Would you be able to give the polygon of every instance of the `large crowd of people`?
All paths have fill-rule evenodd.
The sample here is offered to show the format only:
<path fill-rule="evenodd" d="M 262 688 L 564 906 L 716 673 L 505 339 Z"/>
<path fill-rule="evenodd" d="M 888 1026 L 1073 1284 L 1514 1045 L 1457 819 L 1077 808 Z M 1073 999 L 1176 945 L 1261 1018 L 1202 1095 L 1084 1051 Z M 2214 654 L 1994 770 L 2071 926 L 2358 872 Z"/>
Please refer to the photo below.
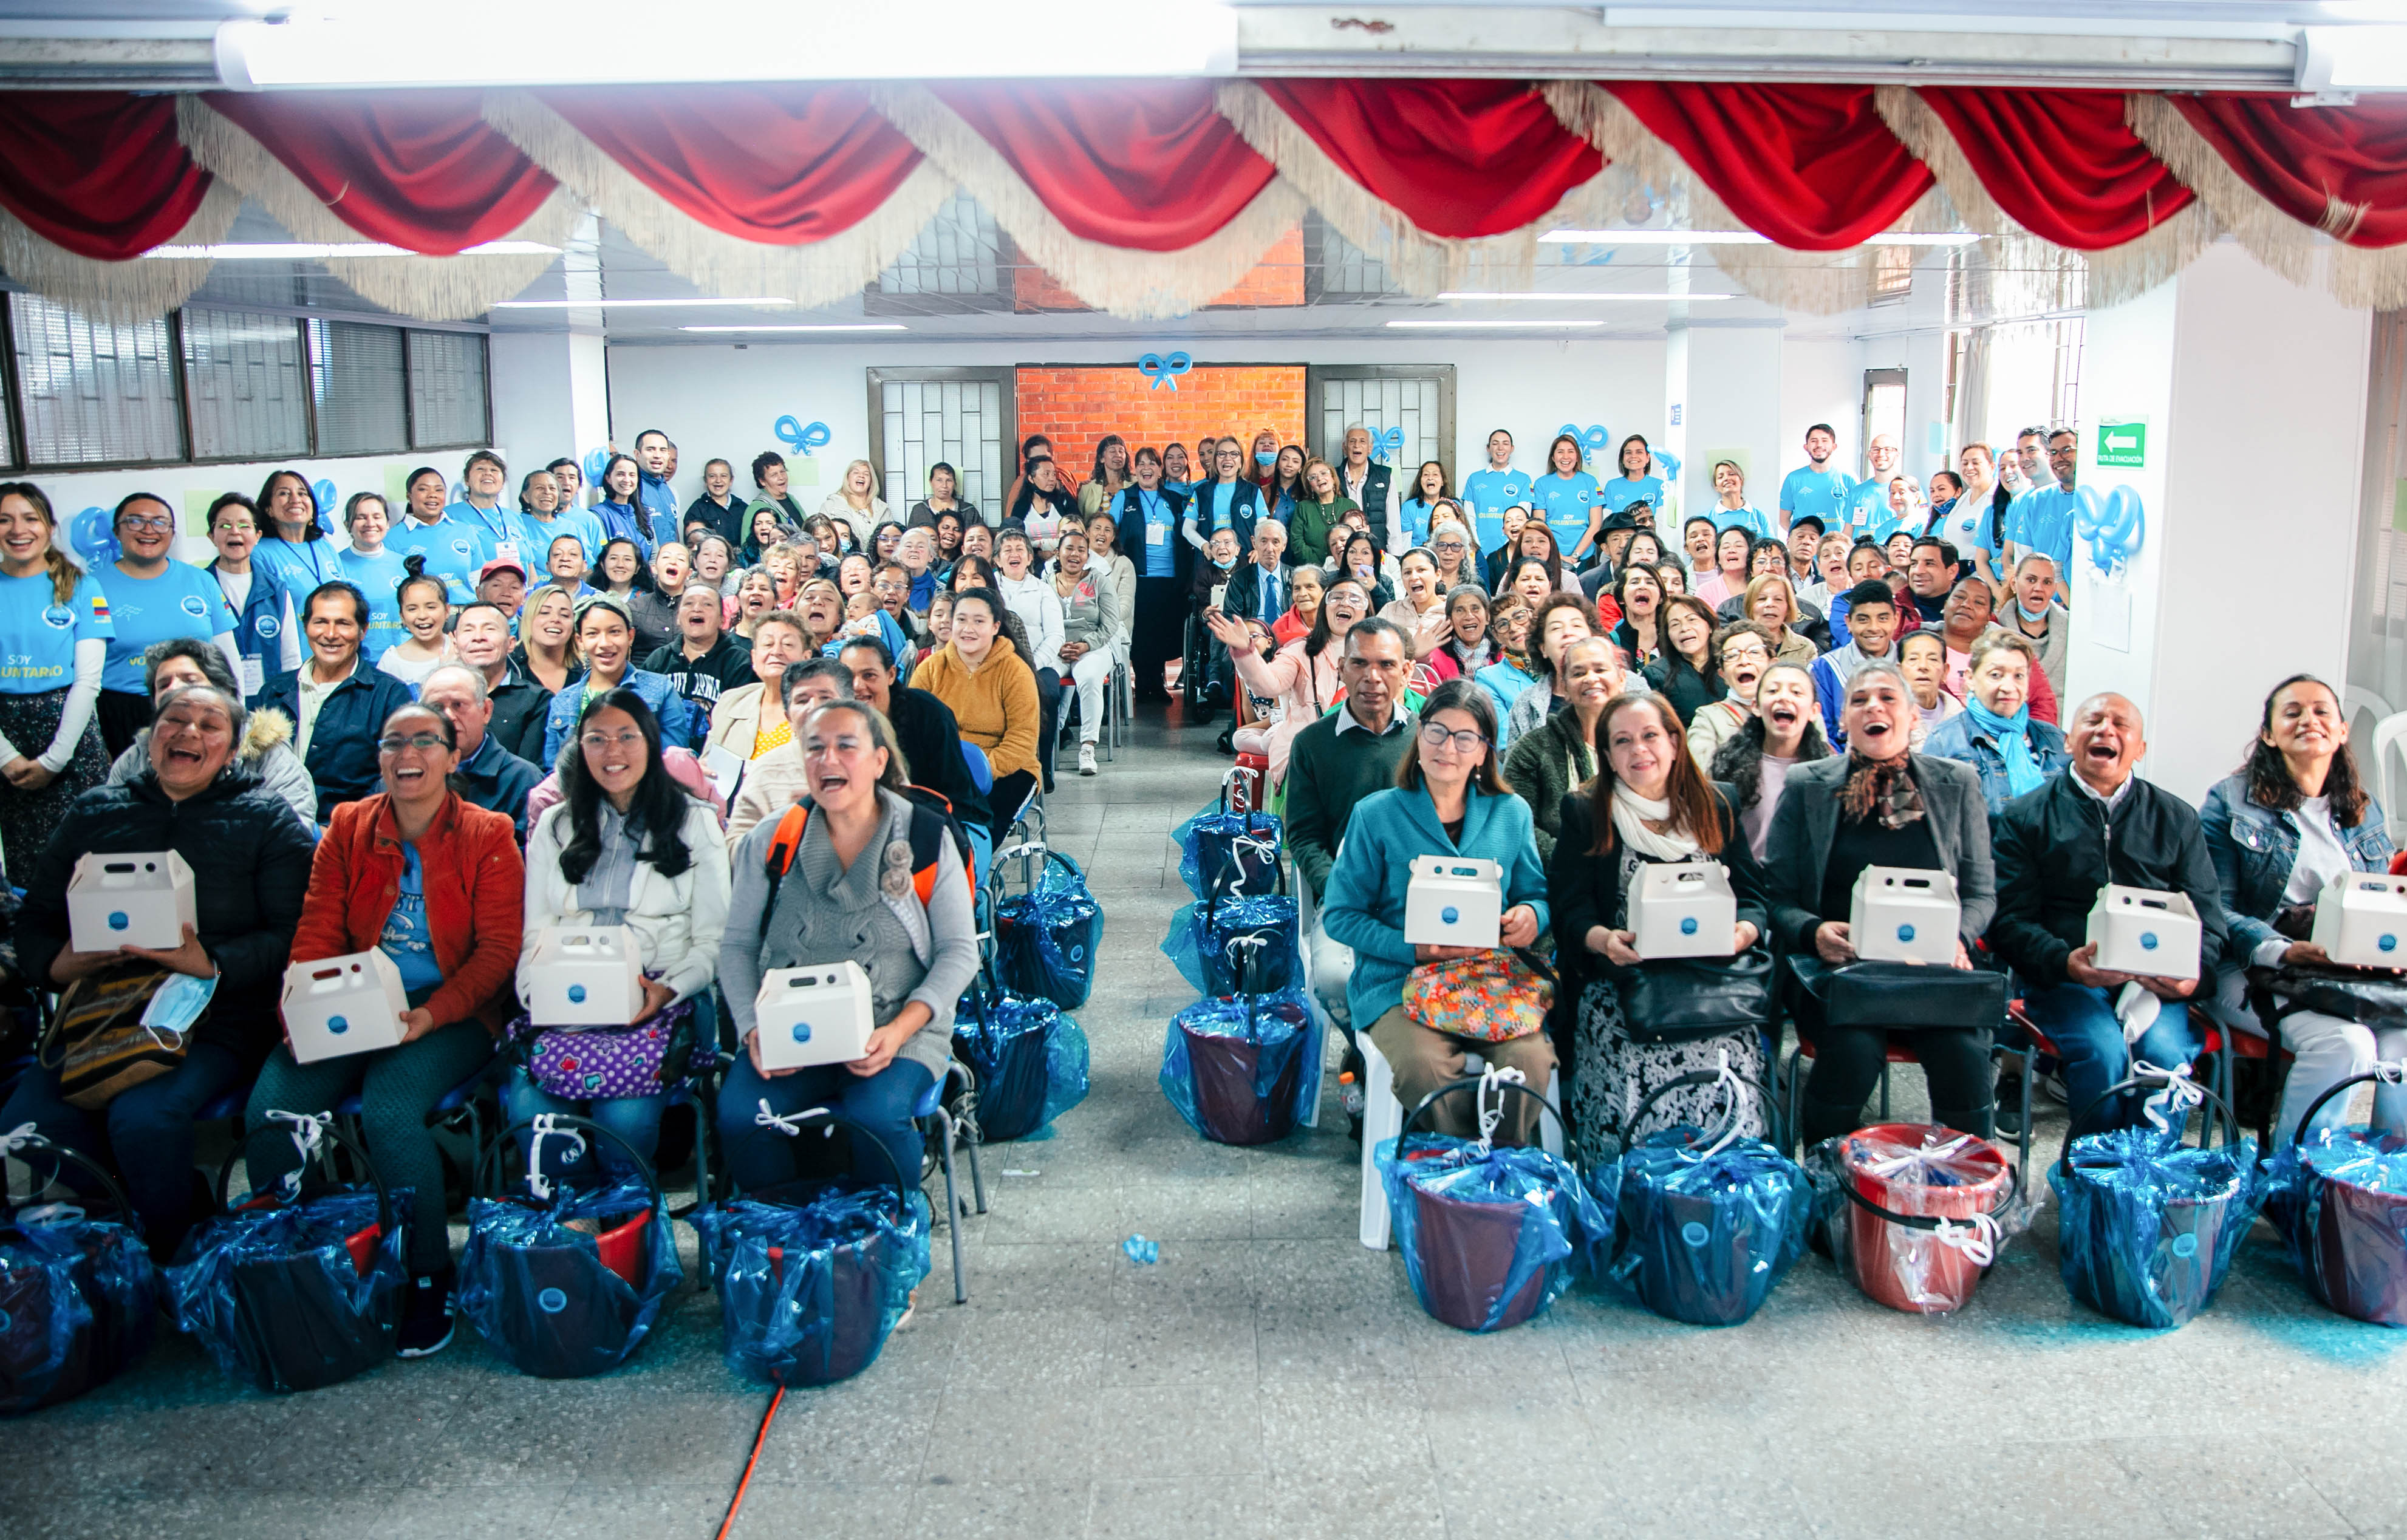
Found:
<path fill-rule="evenodd" d="M 1848 962 L 1848 892 L 1869 865 L 1945 871 L 1961 900 L 1955 967 L 2009 969 L 2076 1103 L 2103 1091 L 2137 1056 L 2170 1064 L 2200 1051 L 2191 1006 L 2238 1031 L 2259 1031 L 2247 969 L 2322 962 L 2299 916 L 2335 874 L 2386 866 L 2392 852 L 2332 690 L 2301 675 L 2272 692 L 2239 769 L 2196 811 L 2133 774 L 2146 748 L 2139 709 L 2117 694 L 2064 702 L 2074 435 L 2034 428 L 2002 457 L 1975 443 L 1922 487 L 1876 437 L 1861 482 L 1831 467 L 1837 435 L 1816 424 L 1773 511 L 1753 506 L 1740 465 L 1712 466 L 1716 505 L 1671 526 L 1674 485 L 1634 435 L 1600 482 L 1568 434 L 1528 473 L 1503 429 L 1458 488 L 1442 462 L 1391 468 L 1356 426 L 1333 463 L 1266 433 L 1152 447 L 1105 435 L 1082 478 L 1033 435 L 993 518 L 943 463 L 899 519 L 862 460 L 806 515 L 777 456 L 705 465 L 703 496 L 679 504 L 675 444 L 646 431 L 588 487 L 573 459 L 511 476 L 494 452 L 410 473 L 400 509 L 365 492 L 323 511 L 293 470 L 207 510 L 208 565 L 178 561 L 172 505 L 136 492 L 113 509 L 114 559 L 77 563 L 39 487 L 0 485 L 0 851 L 21 901 L 18 964 L 44 991 L 131 964 L 217 981 L 184 1056 L 97 1110 L 64 1097 L 55 1071 L 28 1070 L 0 1116 L 113 1160 L 163 1256 L 199 1218 L 189 1172 L 199 1109 L 248 1084 L 253 1184 L 292 1159 L 265 1113 L 360 1095 L 367 1138 L 393 1184 L 441 1191 L 426 1114 L 525 1023 L 527 958 L 550 926 L 628 925 L 643 953 L 641 1021 L 703 1015 L 736 1058 L 715 1117 L 731 1168 L 747 1187 L 784 1180 L 792 1158 L 753 1118 L 832 1102 L 917 1170 L 911 1110 L 944 1072 L 953 1009 L 978 965 L 970 883 L 1074 744 L 1085 777 L 1117 699 L 1187 696 L 1183 729 L 1229 714 L 1221 751 L 1260 756 L 1307 899 L 1315 990 L 1339 1026 L 1379 1046 L 1408 1105 L 1460 1073 L 1466 1049 L 1564 1085 L 1575 1137 L 1593 1155 L 1625 1135 L 1641 1099 L 1720 1053 L 1760 1077 L 1760 1038 L 1659 1042 L 1632 1002 L 1631 878 L 1649 863 L 1719 862 L 1738 899 L 1737 950 Z M 1403 939 L 1409 863 L 1422 854 L 1488 857 L 1503 872 L 1503 946 L 1552 952 L 1561 991 L 1547 1031 L 1476 1046 L 1404 1009 L 1408 976 L 1455 953 Z M 1913 1049 L 1940 1120 L 1980 1133 L 2029 1111 L 1996 1099 L 1987 1023 L 1822 1020 L 1808 990 L 1796 1015 L 1814 1045 L 1802 1130 L 1809 1139 L 1852 1128 L 1892 1046 Z M 397 1047 L 301 1064 L 276 1030 L 276 987 L 285 965 L 375 949 L 392 959 L 407 996 Z M 201 920 L 176 948 L 84 953 L 71 946 L 66 890 L 84 855 L 175 849 L 202 889 Z M 876 1025 L 864 1059 L 801 1073 L 764 1066 L 751 1034 L 754 987 L 765 970 L 850 958 L 869 974 Z M 2106 881 L 2189 893 L 2206 935 L 2198 983 L 2133 978 L 2099 967 L 2083 919 Z M 2286 1120 L 2340 1077 L 2400 1050 L 2395 1029 L 2292 1012 Z M 451 1261 L 442 1225 L 414 1229 L 402 1352 L 432 1353 L 450 1339 Z M 650 1154 L 667 1094 L 569 1102 L 515 1069 L 500 1091 L 513 1115 L 576 1107 Z M 2407 1134 L 2407 1092 L 2386 1088 L 2377 1119 Z"/>

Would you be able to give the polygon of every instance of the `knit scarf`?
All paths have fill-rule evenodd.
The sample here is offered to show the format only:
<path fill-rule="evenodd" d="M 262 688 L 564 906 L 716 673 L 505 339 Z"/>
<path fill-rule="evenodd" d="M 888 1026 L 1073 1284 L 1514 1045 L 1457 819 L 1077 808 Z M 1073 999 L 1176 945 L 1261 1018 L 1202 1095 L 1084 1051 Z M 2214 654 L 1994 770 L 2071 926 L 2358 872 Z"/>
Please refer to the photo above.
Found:
<path fill-rule="evenodd" d="M 1499 660 L 1527 676 L 1534 677 L 1535 672 L 1531 665 L 1531 655 L 1527 649 L 1517 651 L 1503 648 L 1501 644 L 1496 647 L 1496 655 Z"/>
<path fill-rule="evenodd" d="M 2009 796 L 2018 796 L 2038 788 L 2045 779 L 2031 751 L 2029 732 L 2030 719 L 2028 702 L 2010 717 L 2001 717 L 1986 708 L 1977 699 L 1968 700 L 1964 709 L 1983 734 L 1987 734 L 2000 754 L 2008 778 Z"/>
<path fill-rule="evenodd" d="M 1851 750 L 1846 777 L 1837 800 L 1842 810 L 1848 818 L 1859 820 L 1876 814 L 1883 827 L 1894 831 L 1926 816 L 1921 795 L 1908 770 L 1909 757 L 1902 755 L 1888 761 L 1873 761 Z"/>
<path fill-rule="evenodd" d="M 1672 814 L 1670 801 L 1645 799 L 1625 784 L 1617 784 L 1612 794 L 1611 814 L 1617 834 L 1643 857 L 1660 862 L 1681 862 L 1696 859 L 1701 848 L 1694 837 L 1676 830 L 1658 832 L 1647 827 L 1647 822 L 1668 822 Z"/>

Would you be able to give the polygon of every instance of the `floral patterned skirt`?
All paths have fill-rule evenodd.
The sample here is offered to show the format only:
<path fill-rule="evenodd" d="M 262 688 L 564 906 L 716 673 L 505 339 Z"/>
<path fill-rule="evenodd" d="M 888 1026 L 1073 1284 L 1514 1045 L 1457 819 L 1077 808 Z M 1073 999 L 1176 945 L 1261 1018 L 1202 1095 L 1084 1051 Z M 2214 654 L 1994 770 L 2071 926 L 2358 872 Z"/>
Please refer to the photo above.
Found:
<path fill-rule="evenodd" d="M 1581 991 L 1576 1025 L 1572 1113 L 1583 1158 L 1591 1165 L 1616 1158 L 1631 1130 L 1628 1122 L 1652 1091 L 1694 1071 L 1716 1072 L 1725 1050 L 1734 1073 L 1769 1084 L 1760 1034 L 1751 1029 L 1687 1042 L 1659 1044 L 1635 1042 L 1626 1032 L 1617 986 L 1608 980 L 1590 980 Z M 1666 1093 L 1648 1112 L 1640 1135 L 1684 1124 L 1718 1128 L 1727 1102 L 1712 1086 L 1696 1084 Z M 1764 1108 L 1750 1095 L 1738 1131 L 1745 1136 L 1764 1138 L 1768 1125 Z"/>

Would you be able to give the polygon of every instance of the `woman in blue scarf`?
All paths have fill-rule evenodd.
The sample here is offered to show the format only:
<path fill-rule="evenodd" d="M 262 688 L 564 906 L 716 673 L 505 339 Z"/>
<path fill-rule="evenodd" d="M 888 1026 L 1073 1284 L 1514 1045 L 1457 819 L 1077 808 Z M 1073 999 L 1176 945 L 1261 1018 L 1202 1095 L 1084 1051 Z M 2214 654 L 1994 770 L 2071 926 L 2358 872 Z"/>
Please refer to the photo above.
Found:
<path fill-rule="evenodd" d="M 2030 679 L 2038 665 L 2036 650 L 2025 638 L 1995 628 L 1974 638 L 1970 652 L 1965 711 L 1931 728 L 1921 750 L 1928 756 L 1966 762 L 1976 770 L 1989 814 L 1994 819 L 2008 801 L 2035 790 L 2070 762 L 2059 728 L 2031 718 L 2028 702 Z"/>

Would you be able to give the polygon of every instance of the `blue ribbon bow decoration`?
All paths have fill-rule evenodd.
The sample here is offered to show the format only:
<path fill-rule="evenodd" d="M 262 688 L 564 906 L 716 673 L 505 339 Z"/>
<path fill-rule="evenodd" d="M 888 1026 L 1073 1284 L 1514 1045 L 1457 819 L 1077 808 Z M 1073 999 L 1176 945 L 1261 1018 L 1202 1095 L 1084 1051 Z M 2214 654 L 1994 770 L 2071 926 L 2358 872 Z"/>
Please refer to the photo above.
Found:
<path fill-rule="evenodd" d="M 599 486 L 608 463 L 613 457 L 612 453 L 606 447 L 588 450 L 581 466 L 585 484 L 589 486 Z"/>
<path fill-rule="evenodd" d="M 1372 458 L 1382 463 L 1393 463 L 1395 456 L 1400 454 L 1403 446 L 1403 435 L 1400 426 L 1390 426 L 1373 434 Z"/>
<path fill-rule="evenodd" d="M 1140 371 L 1148 378 L 1151 389 L 1160 389 L 1166 383 L 1174 392 L 1177 390 L 1176 378 L 1190 371 L 1194 364 L 1189 354 L 1180 349 L 1165 355 L 1149 352 L 1142 355 L 1136 364 Z"/>
<path fill-rule="evenodd" d="M 312 484 L 311 489 L 317 521 L 328 535 L 335 534 L 335 511 L 338 493 L 335 483 L 329 478 L 320 478 Z"/>
<path fill-rule="evenodd" d="M 1606 451 L 1611 446 L 1611 436 L 1604 425 L 1593 424 L 1584 429 L 1574 423 L 1566 423 L 1558 430 L 1558 436 L 1570 436 L 1582 447 L 1584 457 L 1591 459 Z"/>
<path fill-rule="evenodd" d="M 807 456 L 814 455 L 817 449 L 824 447 L 831 442 L 831 431 L 823 421 L 815 421 L 804 425 L 793 415 L 783 415 L 776 420 L 773 431 L 776 436 L 790 449 Z"/>
<path fill-rule="evenodd" d="M 69 541 L 74 549 L 85 559 L 87 570 L 96 569 L 101 563 L 118 560 L 122 554 L 121 548 L 114 536 L 109 509 L 89 506 L 75 517 L 69 526 Z"/>
<path fill-rule="evenodd" d="M 2092 563 L 2101 577 L 2111 576 L 2117 566 L 2131 563 L 2144 542 L 2145 518 L 2143 501 L 2135 488 L 2119 484 L 2101 497 L 2095 488 L 2085 486 L 2076 490 L 2075 533 L 2089 542 Z"/>
<path fill-rule="evenodd" d="M 1660 448 L 1650 446 L 1649 450 L 1656 473 L 1669 485 L 1676 485 L 1679 479 L 1682 463 L 1679 457 Z"/>

